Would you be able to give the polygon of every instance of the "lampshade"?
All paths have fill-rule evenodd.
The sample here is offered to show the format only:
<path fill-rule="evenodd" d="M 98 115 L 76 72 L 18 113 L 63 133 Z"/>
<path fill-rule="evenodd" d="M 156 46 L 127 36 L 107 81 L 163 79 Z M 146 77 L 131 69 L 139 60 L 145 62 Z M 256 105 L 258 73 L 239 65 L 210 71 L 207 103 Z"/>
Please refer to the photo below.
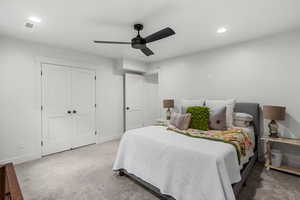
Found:
<path fill-rule="evenodd" d="M 263 114 L 265 119 L 274 120 L 284 120 L 285 118 L 285 112 L 286 108 L 281 106 L 274 106 L 268 105 L 264 105 L 263 108 Z"/>
<path fill-rule="evenodd" d="M 163 100 L 163 108 L 174 108 L 174 100 L 172 99 L 167 99 Z"/>

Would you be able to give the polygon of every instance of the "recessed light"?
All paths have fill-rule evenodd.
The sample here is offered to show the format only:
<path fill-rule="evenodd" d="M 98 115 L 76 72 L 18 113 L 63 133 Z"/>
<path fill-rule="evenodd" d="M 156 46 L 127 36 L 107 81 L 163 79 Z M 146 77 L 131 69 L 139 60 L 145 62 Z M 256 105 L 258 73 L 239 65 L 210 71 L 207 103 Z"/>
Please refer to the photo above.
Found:
<path fill-rule="evenodd" d="M 222 27 L 218 29 L 217 32 L 217 33 L 221 33 L 219 34 L 227 32 L 227 29 L 224 27 Z"/>
<path fill-rule="evenodd" d="M 33 16 L 29 17 L 28 20 L 32 21 L 30 22 L 40 23 L 42 20 L 40 18 Z"/>

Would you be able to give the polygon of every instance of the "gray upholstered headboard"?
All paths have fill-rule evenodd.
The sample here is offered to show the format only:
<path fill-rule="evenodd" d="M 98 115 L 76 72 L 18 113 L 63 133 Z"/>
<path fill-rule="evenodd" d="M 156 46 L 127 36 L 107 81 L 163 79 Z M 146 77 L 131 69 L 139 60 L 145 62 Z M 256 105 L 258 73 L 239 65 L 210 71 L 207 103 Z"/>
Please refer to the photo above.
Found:
<path fill-rule="evenodd" d="M 259 104 L 255 103 L 236 103 L 235 110 L 235 112 L 240 112 L 247 113 L 253 116 L 254 117 L 253 126 L 254 124 L 254 129 L 256 137 L 256 147 L 260 146 L 259 145 L 259 140 L 261 136 L 261 128 L 260 108 Z"/>

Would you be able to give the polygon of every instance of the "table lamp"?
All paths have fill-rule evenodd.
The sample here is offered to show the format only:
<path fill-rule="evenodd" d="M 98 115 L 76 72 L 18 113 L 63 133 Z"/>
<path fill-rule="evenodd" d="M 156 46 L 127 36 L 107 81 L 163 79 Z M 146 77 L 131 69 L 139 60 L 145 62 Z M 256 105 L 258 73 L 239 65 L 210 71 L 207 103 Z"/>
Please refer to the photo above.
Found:
<path fill-rule="evenodd" d="M 265 105 L 263 107 L 263 111 L 264 119 L 266 119 L 271 120 L 269 124 L 268 125 L 269 129 L 270 137 L 278 137 L 278 125 L 275 120 L 284 120 L 285 118 L 285 112 L 286 108 L 281 106 L 277 106 Z"/>
<path fill-rule="evenodd" d="M 169 120 L 170 120 L 171 116 L 171 110 L 169 109 L 174 108 L 174 100 L 172 99 L 166 99 L 164 100 L 163 101 L 163 108 L 167 108 L 166 115 L 166 119 Z"/>

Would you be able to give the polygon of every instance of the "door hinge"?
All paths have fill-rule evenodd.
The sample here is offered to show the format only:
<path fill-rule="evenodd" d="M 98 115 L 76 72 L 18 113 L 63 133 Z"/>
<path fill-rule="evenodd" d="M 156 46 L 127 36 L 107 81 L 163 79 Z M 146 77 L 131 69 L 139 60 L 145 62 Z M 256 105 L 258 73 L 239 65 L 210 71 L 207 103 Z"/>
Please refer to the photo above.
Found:
<path fill-rule="evenodd" d="M 96 81 L 96 76 L 94 78 Z"/>
<path fill-rule="evenodd" d="M 95 135 L 97 135 L 97 131 L 95 131 Z"/>
<path fill-rule="evenodd" d="M 94 107 L 97 107 L 97 104 L 95 104 Z"/>
<path fill-rule="evenodd" d="M 41 73 L 41 77 L 43 75 L 43 71 L 41 69 L 40 75 Z"/>
<path fill-rule="evenodd" d="M 43 110 L 43 106 L 41 106 L 41 110 Z"/>
<path fill-rule="evenodd" d="M 44 144 L 42 140 L 41 142 L 41 146 L 45 145 Z"/>

